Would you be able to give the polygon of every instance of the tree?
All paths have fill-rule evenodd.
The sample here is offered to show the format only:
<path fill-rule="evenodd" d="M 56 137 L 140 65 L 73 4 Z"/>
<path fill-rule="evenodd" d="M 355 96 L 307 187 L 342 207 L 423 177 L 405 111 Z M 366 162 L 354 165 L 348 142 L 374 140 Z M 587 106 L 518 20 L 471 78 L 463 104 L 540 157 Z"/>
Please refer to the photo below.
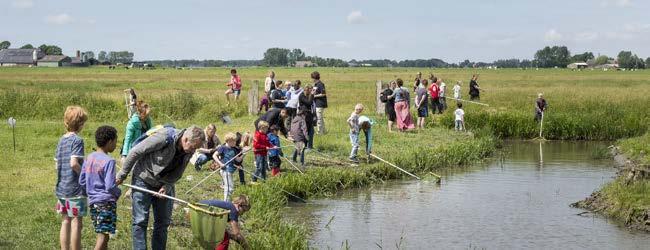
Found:
<path fill-rule="evenodd" d="M 41 51 L 47 55 L 62 55 L 62 49 L 59 47 L 55 45 L 48 45 L 44 44 L 40 46 L 39 47 L 39 48 Z"/>
<path fill-rule="evenodd" d="M 86 56 L 88 60 L 93 59 L 95 59 L 95 55 L 93 51 L 85 51 L 87 52 L 83 52 Z"/>
<path fill-rule="evenodd" d="M 538 67 L 548 68 L 553 67 L 566 67 L 569 63 L 571 56 L 569 51 L 566 46 L 555 46 L 551 47 L 547 46 L 542 49 L 536 52 L 534 57 Z"/>
<path fill-rule="evenodd" d="M 297 61 L 301 61 L 305 59 L 305 53 L 300 49 L 294 49 L 288 53 L 288 64 L 291 65 L 295 65 L 296 60 Z"/>
<path fill-rule="evenodd" d="M 289 53 L 289 49 L 281 48 L 269 48 L 264 54 L 263 62 L 268 66 L 287 66 L 289 62 L 288 57 Z"/>
<path fill-rule="evenodd" d="M 650 67 L 650 57 L 648 57 L 645 61 L 645 65 L 647 67 L 645 68 Z"/>
<path fill-rule="evenodd" d="M 107 61 L 107 52 L 105 51 L 100 51 L 98 55 L 98 61 L 103 62 Z"/>
<path fill-rule="evenodd" d="M 586 62 L 592 59 L 594 59 L 594 56 L 592 52 L 585 52 L 581 54 L 577 54 L 571 57 L 571 62 Z"/>
<path fill-rule="evenodd" d="M 23 45 L 22 47 L 19 48 L 22 49 L 34 49 L 33 45 L 29 44 L 25 44 L 27 45 Z"/>
<path fill-rule="evenodd" d="M 642 59 L 641 59 L 635 54 L 634 54 L 630 51 L 620 51 L 617 58 L 618 62 L 620 68 L 633 69 L 640 69 L 645 68 L 645 64 Z"/>
<path fill-rule="evenodd" d="M 600 55 L 602 56 L 597 57 L 595 61 L 595 65 L 600 65 L 607 64 L 609 60 L 609 57 L 605 55 Z"/>
<path fill-rule="evenodd" d="M 112 51 L 108 53 L 108 62 L 109 60 L 112 64 L 119 63 L 130 63 L 133 61 L 134 53 L 126 51 L 122 51 L 114 52 L 116 51 Z"/>
<path fill-rule="evenodd" d="M 0 49 L 6 49 L 10 47 L 11 43 L 8 41 L 2 41 L 4 42 L 0 42 Z"/>

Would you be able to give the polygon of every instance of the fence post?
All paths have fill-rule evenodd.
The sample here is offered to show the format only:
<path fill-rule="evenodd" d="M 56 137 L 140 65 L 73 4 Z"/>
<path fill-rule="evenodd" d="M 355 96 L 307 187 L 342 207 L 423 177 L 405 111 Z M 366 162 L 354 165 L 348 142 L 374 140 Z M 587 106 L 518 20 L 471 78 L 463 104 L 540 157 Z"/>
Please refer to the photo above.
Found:
<path fill-rule="evenodd" d="M 258 88 L 259 82 L 258 80 L 254 80 L 250 90 L 249 89 L 248 98 L 248 111 L 249 115 L 257 115 L 258 113 L 258 104 L 259 106 L 258 97 Z"/>
<path fill-rule="evenodd" d="M 385 103 L 381 102 L 380 97 L 382 90 L 382 81 L 380 80 L 376 82 L 376 113 L 379 115 L 383 115 L 385 112 Z"/>

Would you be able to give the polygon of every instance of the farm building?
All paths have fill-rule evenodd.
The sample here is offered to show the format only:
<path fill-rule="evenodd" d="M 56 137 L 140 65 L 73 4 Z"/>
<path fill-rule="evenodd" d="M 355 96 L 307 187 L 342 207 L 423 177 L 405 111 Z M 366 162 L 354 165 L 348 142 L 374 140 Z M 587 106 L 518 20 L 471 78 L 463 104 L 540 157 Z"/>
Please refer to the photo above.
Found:
<path fill-rule="evenodd" d="M 567 64 L 567 68 L 572 69 L 583 69 L 588 67 L 589 65 L 587 63 L 583 62 L 574 62 L 576 63 L 572 63 L 568 65 Z"/>
<path fill-rule="evenodd" d="M 23 66 L 36 65 L 37 61 L 46 56 L 40 49 L 2 49 L 0 52 L 0 66 Z"/>
<path fill-rule="evenodd" d="M 71 58 L 67 56 L 63 55 L 48 55 L 37 61 L 37 66 L 42 67 L 59 67 L 63 66 L 64 63 L 69 63 L 71 62 Z"/>
<path fill-rule="evenodd" d="M 69 62 L 65 62 L 62 66 L 73 67 L 88 67 L 90 64 L 87 59 L 88 56 L 84 53 L 82 53 L 79 51 L 76 52 L 76 57 L 71 57 Z"/>
<path fill-rule="evenodd" d="M 295 63 L 295 67 L 316 67 L 317 65 L 311 61 L 296 61 Z"/>

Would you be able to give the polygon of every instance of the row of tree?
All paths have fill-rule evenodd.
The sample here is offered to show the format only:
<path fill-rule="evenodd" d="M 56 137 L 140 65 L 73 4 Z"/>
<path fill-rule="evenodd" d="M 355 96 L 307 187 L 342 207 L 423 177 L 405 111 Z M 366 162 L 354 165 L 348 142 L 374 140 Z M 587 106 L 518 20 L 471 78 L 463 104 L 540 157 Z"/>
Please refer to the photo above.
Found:
<path fill-rule="evenodd" d="M 84 54 L 91 64 L 106 64 L 125 63 L 129 63 L 133 62 L 134 53 L 127 51 L 112 51 L 108 52 L 104 51 L 100 51 L 96 60 L 94 51 L 85 51 Z M 41 51 L 47 55 L 62 55 L 62 50 L 59 46 L 44 44 L 38 47 Z M 0 49 L 5 49 L 10 48 L 12 42 L 6 41 L 2 41 L 0 44 Z M 30 44 L 26 44 L 22 46 L 21 45 L 20 49 L 32 49 L 37 48 Z"/>
<path fill-rule="evenodd" d="M 51 45 L 43 44 L 38 47 L 41 51 L 47 55 L 62 55 L 62 49 L 55 45 Z M 10 48 L 11 44 L 11 42 L 7 41 L 2 41 L 4 42 L 0 42 L 0 49 L 5 49 Z M 34 49 L 35 47 L 31 44 L 26 44 L 22 46 L 21 45 L 20 49 Z"/>

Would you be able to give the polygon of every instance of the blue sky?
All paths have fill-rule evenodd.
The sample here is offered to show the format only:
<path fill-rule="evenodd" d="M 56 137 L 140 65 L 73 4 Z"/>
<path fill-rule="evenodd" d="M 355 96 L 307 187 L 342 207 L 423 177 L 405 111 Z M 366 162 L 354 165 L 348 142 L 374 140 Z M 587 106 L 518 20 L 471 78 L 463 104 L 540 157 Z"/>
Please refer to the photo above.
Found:
<path fill-rule="evenodd" d="M 547 45 L 567 45 L 573 54 L 586 51 L 614 56 L 621 50 L 629 50 L 643 58 L 650 57 L 650 21 L 645 12 L 650 11 L 650 1 L 634 0 L 483 0 L 431 1 L 344 0 L 314 1 L 304 0 L 253 1 L 165 0 L 98 1 L 78 0 L 0 0 L 0 40 L 10 40 L 15 48 L 31 42 L 35 46 L 45 43 L 60 45 L 66 54 L 73 55 L 75 50 L 132 50 L 137 60 L 152 59 L 261 59 L 265 50 L 270 47 L 301 48 L 309 55 L 350 59 L 397 59 L 440 58 L 450 63 L 468 59 L 475 61 L 490 61 L 506 58 L 532 58 L 535 51 Z"/>

